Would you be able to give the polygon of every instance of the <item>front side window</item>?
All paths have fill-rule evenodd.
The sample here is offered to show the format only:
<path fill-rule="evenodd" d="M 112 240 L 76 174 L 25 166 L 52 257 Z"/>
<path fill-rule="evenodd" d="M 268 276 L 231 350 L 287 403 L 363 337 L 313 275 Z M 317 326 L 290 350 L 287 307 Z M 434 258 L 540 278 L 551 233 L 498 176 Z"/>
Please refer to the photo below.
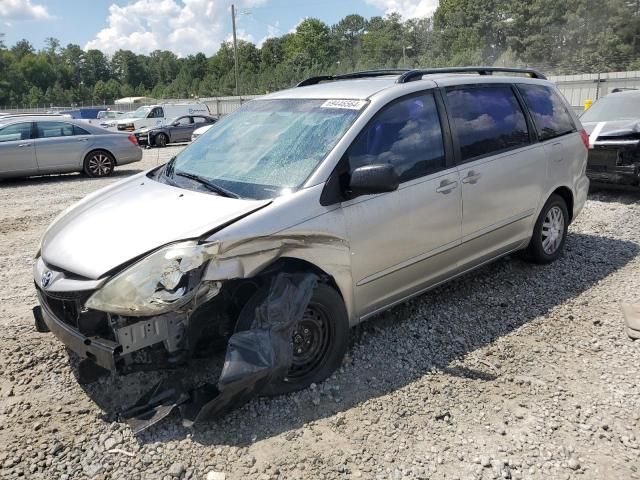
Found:
<path fill-rule="evenodd" d="M 160 107 L 155 107 L 151 113 L 152 114 L 148 117 L 151 118 L 163 118 L 164 116 L 163 109 Z"/>
<path fill-rule="evenodd" d="M 20 123 L 9 125 L 4 127 L 0 126 L 0 143 L 4 142 L 29 140 L 31 137 L 31 125 L 30 121 L 25 123 Z"/>
<path fill-rule="evenodd" d="M 71 124 L 63 122 L 37 122 L 36 127 L 37 125 L 38 138 L 48 138 L 70 136 L 74 136 L 74 126 Z"/>
<path fill-rule="evenodd" d="M 569 133 L 576 130 L 575 126 L 565 104 L 557 93 L 552 89 L 543 85 L 521 84 L 517 86 L 521 93 L 527 106 L 531 113 L 539 135 L 539 140 L 545 140 Z"/>
<path fill-rule="evenodd" d="M 147 117 L 151 118 L 152 116 L 151 107 L 139 107 L 138 109 L 133 112 L 130 115 L 126 115 L 132 118 L 147 118 Z"/>
<path fill-rule="evenodd" d="M 368 125 L 349 149 L 348 156 L 351 170 L 364 165 L 389 163 L 393 166 L 402 182 L 424 176 L 445 168 L 445 156 L 443 138 L 437 108 L 433 94 L 423 94 L 398 101 L 383 109 Z"/>
<path fill-rule="evenodd" d="M 276 197 L 286 192 L 300 188 L 308 177 L 332 149 L 356 119 L 366 102 L 358 100 L 275 99 L 271 100 L 253 100 L 218 122 L 215 129 L 210 129 L 195 142 L 177 155 L 164 171 L 164 175 L 158 178 L 162 181 L 169 181 L 185 188 L 198 188 L 197 182 L 190 181 L 194 177 L 215 184 L 240 197 L 261 199 Z"/>
<path fill-rule="evenodd" d="M 192 122 L 192 121 L 191 117 L 187 116 L 185 117 L 180 117 L 173 121 L 175 122 L 172 123 L 177 123 L 177 125 L 182 126 L 190 125 Z"/>
<path fill-rule="evenodd" d="M 530 143 L 526 121 L 522 110 L 510 86 L 498 86 L 454 88 L 447 92 L 447 97 L 450 113 L 461 150 L 461 158 L 463 162 L 478 157 L 495 154 L 526 145 Z"/>

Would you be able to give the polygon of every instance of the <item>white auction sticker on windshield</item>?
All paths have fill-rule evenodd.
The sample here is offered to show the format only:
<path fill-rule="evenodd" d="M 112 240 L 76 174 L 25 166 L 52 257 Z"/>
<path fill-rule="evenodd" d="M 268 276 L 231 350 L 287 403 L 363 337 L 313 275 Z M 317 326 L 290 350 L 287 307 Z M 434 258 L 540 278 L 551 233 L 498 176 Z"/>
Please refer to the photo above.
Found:
<path fill-rule="evenodd" d="M 336 99 L 332 99 L 324 102 L 321 106 L 321 108 L 335 108 L 344 109 L 359 110 L 367 103 L 363 100 L 354 100 Z"/>

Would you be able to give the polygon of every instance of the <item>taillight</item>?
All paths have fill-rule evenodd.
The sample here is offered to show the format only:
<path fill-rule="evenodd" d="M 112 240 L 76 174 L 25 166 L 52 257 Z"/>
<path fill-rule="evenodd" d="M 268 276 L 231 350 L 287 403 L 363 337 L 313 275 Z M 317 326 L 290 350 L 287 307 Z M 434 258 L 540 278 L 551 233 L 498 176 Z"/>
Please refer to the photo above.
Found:
<path fill-rule="evenodd" d="M 580 132 L 581 138 L 584 144 L 586 149 L 589 149 L 590 147 L 589 135 L 583 128 Z"/>
<path fill-rule="evenodd" d="M 134 135 L 128 135 L 128 140 L 133 144 L 136 146 L 138 146 L 138 142 L 136 136 Z"/>

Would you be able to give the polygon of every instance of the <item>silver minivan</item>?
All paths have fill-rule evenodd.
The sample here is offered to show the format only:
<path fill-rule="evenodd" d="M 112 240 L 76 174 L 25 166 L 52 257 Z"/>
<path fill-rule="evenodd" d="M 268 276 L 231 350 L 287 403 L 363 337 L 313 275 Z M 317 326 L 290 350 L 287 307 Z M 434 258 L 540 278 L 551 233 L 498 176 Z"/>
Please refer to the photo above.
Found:
<path fill-rule="evenodd" d="M 141 366 L 159 368 L 187 361 L 198 347 L 213 338 L 232 339 L 240 333 L 267 327 L 256 318 L 292 319 L 285 343 L 270 345 L 272 354 L 291 348 L 260 393 L 276 394 L 296 390 L 325 379 L 339 366 L 348 345 L 349 327 L 409 298 L 507 254 L 522 251 L 527 259 L 544 264 L 556 260 L 563 250 L 569 225 L 585 204 L 589 182 L 585 175 L 588 139 L 574 113 L 553 84 L 535 70 L 480 68 L 374 71 L 307 79 L 295 88 L 267 95 L 245 104 L 164 165 L 99 190 L 64 212 L 45 232 L 33 271 L 41 309 L 35 309 L 38 329 L 49 330 L 83 358 L 107 370 L 127 373 Z M 257 354 L 264 345 L 243 346 Z M 96 242 L 110 247 L 95 251 Z"/>

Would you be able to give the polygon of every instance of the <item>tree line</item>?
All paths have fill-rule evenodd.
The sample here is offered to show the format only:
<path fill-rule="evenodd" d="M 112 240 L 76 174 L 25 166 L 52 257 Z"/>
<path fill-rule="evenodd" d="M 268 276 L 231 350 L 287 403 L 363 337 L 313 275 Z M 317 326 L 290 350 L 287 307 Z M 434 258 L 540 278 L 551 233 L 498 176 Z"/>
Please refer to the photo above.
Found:
<path fill-rule="evenodd" d="M 533 66 L 551 74 L 586 73 L 604 71 L 640 70 L 640 0 L 441 0 L 433 17 L 405 19 L 396 14 L 366 18 L 356 14 L 348 15 L 332 26 L 314 18 L 307 18 L 291 33 L 265 40 L 260 48 L 247 41 L 238 41 L 240 94 L 261 94 L 290 86 L 309 76 L 375 68 L 426 67 L 473 65 Z M 56 38 L 48 38 L 43 49 L 37 51 L 26 38 L 7 47 L 0 32 L 0 105 L 31 105 L 110 104 L 117 98 L 128 96 L 149 96 L 155 98 L 186 98 L 233 95 L 235 90 L 233 44 L 224 41 L 216 53 L 209 57 L 201 53 L 180 58 L 170 51 L 160 50 L 144 55 L 121 49 L 109 56 L 94 48 L 86 51 L 74 43 L 63 47 Z"/>

